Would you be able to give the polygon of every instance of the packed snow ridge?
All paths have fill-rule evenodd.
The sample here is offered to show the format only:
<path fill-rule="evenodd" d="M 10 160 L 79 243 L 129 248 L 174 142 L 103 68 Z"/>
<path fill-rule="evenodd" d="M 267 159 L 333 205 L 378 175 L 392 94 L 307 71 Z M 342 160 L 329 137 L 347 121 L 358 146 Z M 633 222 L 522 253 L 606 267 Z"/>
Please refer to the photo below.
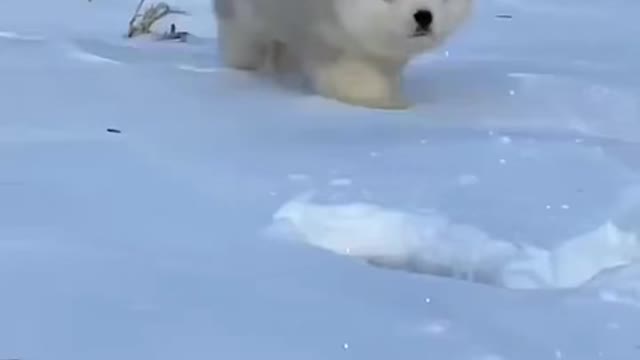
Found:
<path fill-rule="evenodd" d="M 559 243 L 556 247 L 549 249 L 492 238 L 489 234 L 475 227 L 450 221 L 446 216 L 435 211 L 424 213 L 415 213 L 386 208 L 370 203 L 350 203 L 335 205 L 327 205 L 313 202 L 310 195 L 306 194 L 285 204 L 275 213 L 271 231 L 279 236 L 290 238 L 340 255 L 361 259 L 372 265 L 418 273 L 449 277 L 514 289 L 569 288 L 585 286 L 597 286 L 602 289 L 606 278 L 615 282 L 606 284 L 633 292 L 636 299 L 640 299 L 640 283 L 636 280 L 630 290 L 628 280 L 622 286 L 619 280 L 640 278 L 636 276 L 640 268 L 640 240 L 636 233 L 624 231 L 610 221 L 592 231 Z"/>

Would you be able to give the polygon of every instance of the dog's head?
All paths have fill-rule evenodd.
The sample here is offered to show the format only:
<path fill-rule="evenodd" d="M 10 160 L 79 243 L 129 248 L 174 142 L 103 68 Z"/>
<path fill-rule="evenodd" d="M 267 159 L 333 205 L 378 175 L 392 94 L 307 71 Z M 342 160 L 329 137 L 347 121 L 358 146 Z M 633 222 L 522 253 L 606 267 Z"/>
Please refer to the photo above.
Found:
<path fill-rule="evenodd" d="M 439 45 L 460 27 L 470 15 L 472 10 L 472 0 L 334 0 L 336 13 L 342 26 L 353 39 L 367 51 L 384 56 L 411 57 Z"/>

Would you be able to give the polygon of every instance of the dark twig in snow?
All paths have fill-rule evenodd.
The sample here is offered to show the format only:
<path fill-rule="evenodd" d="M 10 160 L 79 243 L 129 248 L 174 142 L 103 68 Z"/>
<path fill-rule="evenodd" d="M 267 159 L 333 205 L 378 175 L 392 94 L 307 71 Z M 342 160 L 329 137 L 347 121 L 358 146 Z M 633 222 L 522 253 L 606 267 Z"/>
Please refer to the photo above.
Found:
<path fill-rule="evenodd" d="M 159 3 L 151 6 L 141 14 L 142 7 L 144 4 L 145 0 L 140 0 L 134 14 L 129 23 L 128 37 L 130 38 L 138 35 L 151 33 L 151 28 L 155 22 L 169 14 L 188 14 L 184 11 L 173 8 L 163 1 Z M 175 32 L 175 25 L 172 25 L 171 32 L 165 34 L 160 38 L 165 39 L 182 39 L 187 32 Z"/>

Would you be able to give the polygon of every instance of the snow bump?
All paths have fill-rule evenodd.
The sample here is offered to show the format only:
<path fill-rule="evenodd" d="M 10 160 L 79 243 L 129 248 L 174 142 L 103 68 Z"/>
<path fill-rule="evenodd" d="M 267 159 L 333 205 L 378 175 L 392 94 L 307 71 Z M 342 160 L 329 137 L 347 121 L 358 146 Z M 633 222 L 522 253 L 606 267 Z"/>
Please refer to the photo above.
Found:
<path fill-rule="evenodd" d="M 435 211 L 417 214 L 384 207 L 370 203 L 350 203 L 334 205 L 313 203 L 308 195 L 287 202 L 274 214 L 272 227 L 279 229 L 279 234 L 336 254 L 365 261 L 372 265 L 409 272 L 448 277 L 513 289 L 571 288 L 591 284 L 592 279 L 607 269 L 632 266 L 640 260 L 640 242 L 636 234 L 623 231 L 610 222 L 592 231 L 566 240 L 549 249 L 497 239 L 480 229 L 473 226 L 453 222 L 446 216 Z M 629 274 L 624 272 L 614 279 L 629 279 Z M 616 289 L 623 288 L 625 295 L 631 291 L 624 285 L 616 285 Z M 604 288 L 601 280 L 597 285 Z"/>

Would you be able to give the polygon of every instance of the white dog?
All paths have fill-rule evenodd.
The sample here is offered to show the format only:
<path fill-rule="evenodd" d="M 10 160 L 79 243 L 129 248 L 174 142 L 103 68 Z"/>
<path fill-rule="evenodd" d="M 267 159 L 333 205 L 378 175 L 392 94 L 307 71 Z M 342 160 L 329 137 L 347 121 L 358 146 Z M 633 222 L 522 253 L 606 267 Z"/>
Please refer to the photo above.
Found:
<path fill-rule="evenodd" d="M 278 72 L 297 70 L 306 75 L 315 90 L 323 96 L 354 105 L 378 108 L 406 108 L 410 106 L 402 94 L 402 71 L 412 58 L 439 45 L 458 29 L 469 16 L 472 10 L 472 0 L 213 0 L 217 18 L 219 49 L 225 65 L 238 69 L 251 70 L 270 68 Z"/>

